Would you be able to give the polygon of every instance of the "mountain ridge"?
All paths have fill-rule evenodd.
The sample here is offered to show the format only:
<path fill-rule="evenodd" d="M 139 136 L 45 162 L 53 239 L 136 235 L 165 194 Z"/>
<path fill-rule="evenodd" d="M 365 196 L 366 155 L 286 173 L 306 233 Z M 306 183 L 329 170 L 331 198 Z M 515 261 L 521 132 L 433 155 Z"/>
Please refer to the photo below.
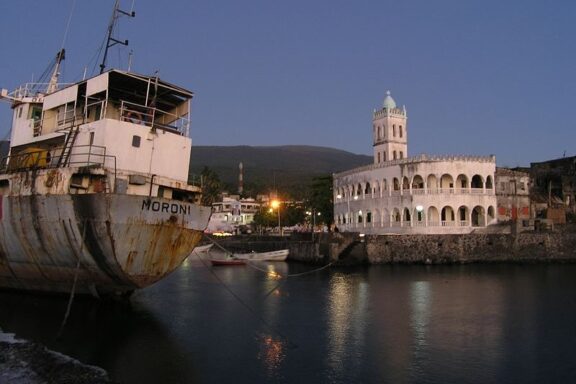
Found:
<path fill-rule="evenodd" d="M 310 183 L 313 178 L 347 170 L 372 163 L 372 157 L 367 155 L 361 155 L 334 148 L 304 145 L 262 146 L 239 145 L 235 146 L 203 146 L 193 145 L 190 164 L 191 174 L 198 176 L 204 167 L 208 167 L 217 173 L 222 181 L 232 190 L 238 183 L 239 163 L 242 162 L 245 189 L 250 190 L 250 185 L 260 192 L 267 189 L 296 190 Z"/>

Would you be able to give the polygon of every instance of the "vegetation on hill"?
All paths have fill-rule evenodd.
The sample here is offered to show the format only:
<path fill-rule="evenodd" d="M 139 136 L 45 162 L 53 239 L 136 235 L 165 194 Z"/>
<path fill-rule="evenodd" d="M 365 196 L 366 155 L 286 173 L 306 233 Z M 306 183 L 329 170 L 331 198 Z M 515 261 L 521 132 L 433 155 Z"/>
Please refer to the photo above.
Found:
<path fill-rule="evenodd" d="M 337 149 L 309 146 L 286 146 L 264 147 L 236 146 L 227 147 L 219 146 L 193 146 L 192 151 L 190 171 L 192 176 L 198 177 L 206 166 L 218 175 L 224 189 L 234 194 L 238 189 L 239 162 L 243 162 L 244 187 L 245 195 L 254 196 L 275 191 L 283 195 L 288 195 L 294 199 L 303 199 L 307 194 L 308 188 L 314 178 L 324 176 L 371 163 L 372 157 L 365 155 L 359 155 Z"/>

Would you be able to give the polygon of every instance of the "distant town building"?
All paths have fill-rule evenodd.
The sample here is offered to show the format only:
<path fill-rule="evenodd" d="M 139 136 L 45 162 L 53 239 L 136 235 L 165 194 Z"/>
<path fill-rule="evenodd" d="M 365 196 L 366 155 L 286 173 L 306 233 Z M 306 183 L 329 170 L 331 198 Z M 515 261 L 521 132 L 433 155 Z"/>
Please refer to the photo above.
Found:
<path fill-rule="evenodd" d="M 334 174 L 334 216 L 337 227 L 343 231 L 356 231 L 369 234 L 398 233 L 436 233 L 440 234 L 465 233 L 496 223 L 496 210 L 497 204 L 494 182 L 496 163 L 495 156 L 439 156 L 421 155 L 413 157 L 408 156 L 407 112 L 405 106 L 399 109 L 388 91 L 382 109 L 374 111 L 372 128 L 374 155 L 374 164 Z"/>
<path fill-rule="evenodd" d="M 563 224 L 566 220 L 566 213 L 574 215 L 576 212 L 576 157 L 572 156 L 543 162 L 531 163 L 530 171 L 533 182 L 531 193 L 532 200 L 535 208 L 535 213 L 537 218 L 544 218 L 552 220 L 555 224 Z"/>
<path fill-rule="evenodd" d="M 236 233 L 241 231 L 241 226 L 245 226 L 250 224 L 253 222 L 255 213 L 259 211 L 261 205 L 255 200 L 250 198 L 246 199 L 240 199 L 238 195 L 233 197 L 224 197 L 222 202 L 213 203 L 213 212 L 207 229 L 207 233 L 222 232 Z"/>
<path fill-rule="evenodd" d="M 532 218 L 530 195 L 530 173 L 527 171 L 522 171 L 517 169 L 513 169 L 497 167 L 495 176 L 496 182 L 497 210 L 497 218 L 499 222 L 522 220 L 528 220 Z"/>

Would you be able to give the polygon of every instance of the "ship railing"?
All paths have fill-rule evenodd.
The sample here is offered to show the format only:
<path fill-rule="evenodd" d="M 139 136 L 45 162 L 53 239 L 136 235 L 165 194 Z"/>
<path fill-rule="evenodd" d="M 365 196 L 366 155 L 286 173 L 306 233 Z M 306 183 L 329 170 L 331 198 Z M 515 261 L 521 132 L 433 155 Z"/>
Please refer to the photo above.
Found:
<path fill-rule="evenodd" d="M 181 135 L 185 135 L 188 129 L 190 123 L 189 119 L 183 117 L 167 111 L 165 111 L 155 107 L 142 105 L 125 101 L 121 101 L 120 110 L 121 121 L 130 122 L 136 124 L 148 126 L 154 129 L 159 129 L 169 131 Z"/>
<path fill-rule="evenodd" d="M 19 99 L 29 97 L 36 97 L 44 95 L 48 89 L 49 83 L 25 83 L 12 91 L 8 94 L 12 98 Z M 57 83 L 57 89 L 62 89 L 71 84 L 72 83 Z"/>
<path fill-rule="evenodd" d="M 3 157 L 0 161 L 0 173 L 11 173 L 41 169 L 52 169 L 61 167 L 60 160 L 64 153 L 64 147 L 56 147 L 48 150 L 37 148 L 30 148 L 25 150 L 20 153 Z M 66 167 L 81 167 L 104 168 L 112 169 L 114 180 L 116 179 L 117 169 L 117 163 L 116 156 L 107 154 L 105 146 L 87 145 L 79 145 L 73 147 L 69 158 Z"/>

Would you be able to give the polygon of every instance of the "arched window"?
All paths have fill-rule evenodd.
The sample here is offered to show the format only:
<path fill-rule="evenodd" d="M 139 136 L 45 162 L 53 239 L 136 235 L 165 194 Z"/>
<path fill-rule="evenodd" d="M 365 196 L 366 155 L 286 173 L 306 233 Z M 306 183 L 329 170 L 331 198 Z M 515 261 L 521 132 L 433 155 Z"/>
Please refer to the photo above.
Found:
<path fill-rule="evenodd" d="M 393 128 L 393 137 L 396 137 L 396 126 L 394 123 Z"/>
<path fill-rule="evenodd" d="M 382 136 L 382 131 L 380 126 L 378 126 L 378 138 L 379 140 Z"/>
<path fill-rule="evenodd" d="M 393 160 L 396 160 L 397 158 L 397 152 L 395 151 L 393 151 Z"/>
<path fill-rule="evenodd" d="M 410 189 L 410 185 L 408 177 L 404 176 L 402 180 L 402 189 L 404 190 L 408 190 Z"/>
<path fill-rule="evenodd" d="M 399 158 L 402 159 L 403 159 L 403 151 L 399 151 Z"/>
<path fill-rule="evenodd" d="M 377 154 L 377 162 L 380 163 L 381 161 L 381 154 L 379 151 Z"/>
<path fill-rule="evenodd" d="M 403 129 L 401 125 L 399 127 L 399 137 L 402 138 L 403 136 Z"/>
<path fill-rule="evenodd" d="M 404 212 L 403 219 L 404 222 L 409 222 L 411 221 L 411 217 L 410 210 L 408 208 L 404 208 Z"/>
<path fill-rule="evenodd" d="M 483 181 L 481 176 L 479 175 L 475 175 L 472 177 L 471 184 L 471 188 L 482 189 L 483 187 Z"/>
<path fill-rule="evenodd" d="M 493 189 L 492 176 L 488 175 L 490 176 L 487 176 L 486 183 L 486 188 L 487 190 L 491 190 Z"/>
<path fill-rule="evenodd" d="M 386 151 L 383 151 L 383 161 L 387 161 Z"/>
<path fill-rule="evenodd" d="M 485 226 L 486 219 L 485 212 L 484 208 L 481 206 L 477 206 L 472 210 L 471 217 L 472 223 L 471 223 L 473 227 L 481 227 Z"/>

